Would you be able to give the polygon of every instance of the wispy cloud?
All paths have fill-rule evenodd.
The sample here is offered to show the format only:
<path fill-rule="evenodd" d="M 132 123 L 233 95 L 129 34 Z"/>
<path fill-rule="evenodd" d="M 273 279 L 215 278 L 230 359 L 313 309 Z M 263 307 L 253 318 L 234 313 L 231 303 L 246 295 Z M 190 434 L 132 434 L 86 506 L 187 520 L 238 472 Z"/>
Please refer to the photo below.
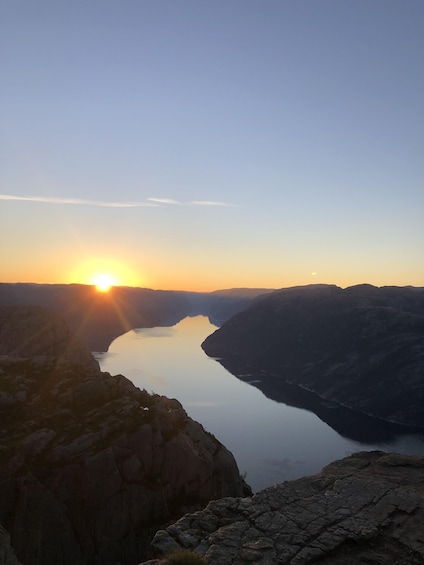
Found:
<path fill-rule="evenodd" d="M 158 198 L 150 197 L 152 198 L 148 198 L 148 201 L 161 204 L 181 205 L 181 202 L 178 201 L 173 199 L 165 198 Z"/>
<path fill-rule="evenodd" d="M 227 207 L 236 207 L 236 205 L 234 204 L 224 202 L 214 201 L 192 201 L 188 204 L 199 206 L 206 206 Z"/>
<path fill-rule="evenodd" d="M 132 202 L 119 201 L 121 202 L 91 200 L 74 198 L 67 198 L 44 196 L 24 196 L 0 194 L 0 200 L 16 201 L 37 202 L 52 204 L 71 205 L 86 205 L 104 207 L 120 208 L 139 207 L 154 207 L 158 205 L 151 202 L 136 201 Z"/>
<path fill-rule="evenodd" d="M 162 204 L 166 204 L 188 206 L 205 206 L 228 207 L 235 207 L 236 205 L 224 202 L 214 201 L 193 201 L 183 202 L 172 199 L 166 198 L 158 198 L 152 197 L 147 199 L 149 201 Z"/>
<path fill-rule="evenodd" d="M 106 201 L 72 198 L 45 196 L 27 196 L 0 194 L 0 200 L 15 201 L 34 202 L 63 205 L 85 205 L 102 207 L 119 208 L 152 207 L 158 207 L 162 205 L 200 206 L 234 207 L 236 205 L 223 202 L 211 201 L 198 201 L 180 202 L 176 200 L 168 198 L 161 198 L 151 197 L 144 201 Z"/>

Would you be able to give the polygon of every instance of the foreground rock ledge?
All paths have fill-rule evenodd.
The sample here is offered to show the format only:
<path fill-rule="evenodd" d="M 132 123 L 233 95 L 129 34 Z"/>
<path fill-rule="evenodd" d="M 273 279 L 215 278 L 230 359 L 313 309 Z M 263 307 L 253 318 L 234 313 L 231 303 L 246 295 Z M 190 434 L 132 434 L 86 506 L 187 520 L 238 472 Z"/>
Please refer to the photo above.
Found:
<path fill-rule="evenodd" d="M 125 377 L 87 370 L 84 366 L 42 357 L 34 359 L 0 356 L 0 523 L 7 531 L 18 560 L 24 565 L 134 565 L 146 558 L 150 540 L 157 529 L 190 511 L 202 508 L 211 500 L 222 497 L 242 495 L 247 491 L 232 454 L 198 423 L 190 419 L 178 401 L 139 390 Z M 10 552 L 8 538 L 0 536 L 0 563 L 14 563 L 2 560 L 2 553 Z"/>
<path fill-rule="evenodd" d="M 340 565 L 364 563 L 369 564 L 411 565 L 424 563 L 424 456 L 404 456 L 379 452 L 362 452 L 330 464 L 317 475 L 275 485 L 247 498 L 227 498 L 210 502 L 204 510 L 187 515 L 165 530 L 158 531 L 152 543 L 153 555 L 157 558 L 148 562 L 152 565 L 161 563 L 160 559 L 168 550 L 179 547 L 192 549 L 206 557 L 209 565 L 239 565 L 243 564 L 280 565 L 285 564 L 296 565 L 314 563 Z"/>

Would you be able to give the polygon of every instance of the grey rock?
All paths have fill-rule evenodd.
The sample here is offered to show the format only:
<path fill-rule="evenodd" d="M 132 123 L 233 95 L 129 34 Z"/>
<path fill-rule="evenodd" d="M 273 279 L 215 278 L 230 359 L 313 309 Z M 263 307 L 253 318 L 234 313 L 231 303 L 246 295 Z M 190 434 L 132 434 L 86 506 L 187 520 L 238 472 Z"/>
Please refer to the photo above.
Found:
<path fill-rule="evenodd" d="M 241 565 L 252 563 L 263 565 L 304 565 L 313 563 L 342 565 L 359 563 L 397 565 L 424 564 L 424 456 L 404 456 L 379 452 L 362 452 L 333 463 L 324 468 L 320 474 L 272 486 L 248 498 L 227 498 L 209 503 L 203 511 L 187 515 L 158 534 L 152 543 L 153 557 L 162 559 L 168 548 L 176 543 L 181 547 L 188 547 L 206 557 L 209 565 Z"/>

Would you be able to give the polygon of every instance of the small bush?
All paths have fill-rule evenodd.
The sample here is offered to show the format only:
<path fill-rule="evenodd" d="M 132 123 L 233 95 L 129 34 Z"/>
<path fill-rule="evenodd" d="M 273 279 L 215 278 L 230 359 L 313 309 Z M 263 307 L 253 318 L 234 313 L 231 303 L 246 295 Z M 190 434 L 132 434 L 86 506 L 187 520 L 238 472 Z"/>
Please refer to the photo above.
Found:
<path fill-rule="evenodd" d="M 207 560 L 199 554 L 191 550 L 187 549 L 176 549 L 178 550 L 173 550 L 166 555 L 167 562 L 171 565 L 207 565 Z"/>

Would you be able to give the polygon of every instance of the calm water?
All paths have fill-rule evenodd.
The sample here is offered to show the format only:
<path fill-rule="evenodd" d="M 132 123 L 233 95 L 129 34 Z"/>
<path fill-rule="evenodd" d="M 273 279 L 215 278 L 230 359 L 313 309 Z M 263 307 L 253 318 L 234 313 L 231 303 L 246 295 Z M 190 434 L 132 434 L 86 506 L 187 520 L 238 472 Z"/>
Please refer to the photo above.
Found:
<path fill-rule="evenodd" d="M 424 438 L 416 435 L 403 436 L 388 444 L 363 444 L 342 437 L 311 412 L 276 402 L 265 397 L 260 390 L 238 379 L 204 353 L 200 346 L 204 339 L 216 329 L 204 315 L 186 319 L 174 326 L 132 330 L 113 341 L 107 353 L 97 356 L 102 370 L 115 374 L 123 374 L 139 388 L 178 399 L 189 415 L 217 437 L 235 456 L 241 473 L 246 475 L 247 482 L 256 491 L 274 483 L 316 473 L 327 463 L 360 450 L 380 449 L 405 453 L 424 453 Z"/>

